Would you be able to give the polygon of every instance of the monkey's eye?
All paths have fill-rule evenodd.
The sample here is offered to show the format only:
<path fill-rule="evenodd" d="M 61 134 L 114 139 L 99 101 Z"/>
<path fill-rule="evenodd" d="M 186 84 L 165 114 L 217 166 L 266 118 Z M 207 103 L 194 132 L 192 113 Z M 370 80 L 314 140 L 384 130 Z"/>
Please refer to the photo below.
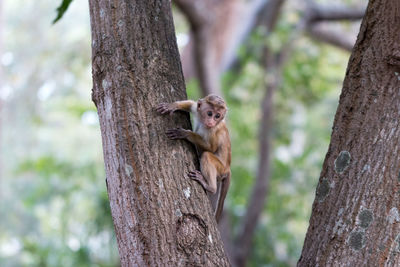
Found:
<path fill-rule="evenodd" d="M 217 119 L 219 119 L 221 116 L 218 112 L 215 117 Z"/>
<path fill-rule="evenodd" d="M 212 116 L 212 112 L 210 111 L 208 111 L 207 114 L 210 118 Z"/>

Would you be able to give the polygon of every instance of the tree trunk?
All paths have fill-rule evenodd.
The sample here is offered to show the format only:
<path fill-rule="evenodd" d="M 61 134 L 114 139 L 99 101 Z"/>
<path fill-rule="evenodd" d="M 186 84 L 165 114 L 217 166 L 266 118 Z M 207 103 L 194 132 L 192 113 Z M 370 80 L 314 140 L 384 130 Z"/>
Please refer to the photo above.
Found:
<path fill-rule="evenodd" d="M 369 3 L 347 70 L 339 105 L 335 118 L 330 146 L 325 159 L 317 188 L 311 218 L 302 253 L 297 266 L 400 266 L 400 215 L 399 210 L 400 196 L 399 192 L 400 186 L 400 149 L 399 145 L 400 127 L 399 109 L 400 105 L 400 2 L 396 0 L 376 0 Z"/>
<path fill-rule="evenodd" d="M 229 266 L 213 214 L 207 196 L 201 186 L 187 177 L 186 173 L 196 168 L 195 163 L 197 159 L 193 146 L 183 141 L 169 141 L 164 134 L 166 129 L 173 127 L 190 128 L 189 115 L 181 113 L 170 116 L 160 116 L 153 109 L 158 103 L 186 99 L 184 83 L 174 31 L 170 4 L 169 0 L 155 1 L 142 0 L 138 1 L 117 0 L 112 2 L 104 0 L 89 0 L 92 32 L 93 100 L 98 108 L 102 137 L 106 175 L 106 181 L 122 266 Z"/>

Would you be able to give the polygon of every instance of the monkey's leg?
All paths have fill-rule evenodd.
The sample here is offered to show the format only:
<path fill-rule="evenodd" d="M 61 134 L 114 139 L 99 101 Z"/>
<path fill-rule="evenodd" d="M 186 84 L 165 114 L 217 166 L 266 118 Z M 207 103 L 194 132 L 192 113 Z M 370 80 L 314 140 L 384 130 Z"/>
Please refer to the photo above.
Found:
<path fill-rule="evenodd" d="M 197 181 L 202 185 L 204 189 L 212 193 L 213 194 L 215 194 L 217 190 L 217 186 L 216 182 L 214 186 L 214 184 L 209 184 L 206 179 L 202 174 L 200 171 L 196 170 L 194 171 L 190 171 L 188 174 L 190 178 Z"/>
<path fill-rule="evenodd" d="M 216 156 L 209 152 L 203 152 L 200 163 L 201 172 L 197 171 L 193 171 L 189 172 L 189 177 L 194 180 L 198 181 L 204 188 L 206 190 L 214 194 L 217 192 L 217 176 L 219 175 L 219 171 L 223 168 L 222 164 Z"/>

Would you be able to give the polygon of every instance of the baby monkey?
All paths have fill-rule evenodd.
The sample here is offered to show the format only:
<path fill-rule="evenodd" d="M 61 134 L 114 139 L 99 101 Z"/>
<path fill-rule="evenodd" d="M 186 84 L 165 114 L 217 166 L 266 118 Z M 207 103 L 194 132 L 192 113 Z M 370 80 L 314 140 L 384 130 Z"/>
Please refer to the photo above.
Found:
<path fill-rule="evenodd" d="M 167 130 L 166 135 L 171 139 L 185 139 L 195 144 L 200 156 L 200 171 L 195 170 L 188 173 L 190 178 L 199 182 L 203 188 L 213 194 L 217 193 L 217 181 L 221 181 L 221 188 L 216 207 L 215 214 L 218 223 L 223 209 L 224 201 L 229 187 L 230 181 L 231 147 L 229 133 L 224 119 L 227 109 L 225 102 L 221 97 L 212 94 L 200 99 L 196 102 L 191 100 L 179 101 L 172 103 L 160 103 L 156 109 L 160 114 L 172 114 L 176 109 L 193 113 L 194 131 L 179 128 Z"/>

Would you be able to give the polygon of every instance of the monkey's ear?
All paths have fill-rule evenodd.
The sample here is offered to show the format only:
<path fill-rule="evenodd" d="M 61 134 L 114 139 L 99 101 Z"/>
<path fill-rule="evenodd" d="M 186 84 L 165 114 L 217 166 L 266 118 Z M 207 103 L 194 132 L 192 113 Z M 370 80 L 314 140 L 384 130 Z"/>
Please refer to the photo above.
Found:
<path fill-rule="evenodd" d="M 202 102 L 202 99 L 199 99 L 197 102 L 197 109 L 199 110 L 201 106 Z"/>

